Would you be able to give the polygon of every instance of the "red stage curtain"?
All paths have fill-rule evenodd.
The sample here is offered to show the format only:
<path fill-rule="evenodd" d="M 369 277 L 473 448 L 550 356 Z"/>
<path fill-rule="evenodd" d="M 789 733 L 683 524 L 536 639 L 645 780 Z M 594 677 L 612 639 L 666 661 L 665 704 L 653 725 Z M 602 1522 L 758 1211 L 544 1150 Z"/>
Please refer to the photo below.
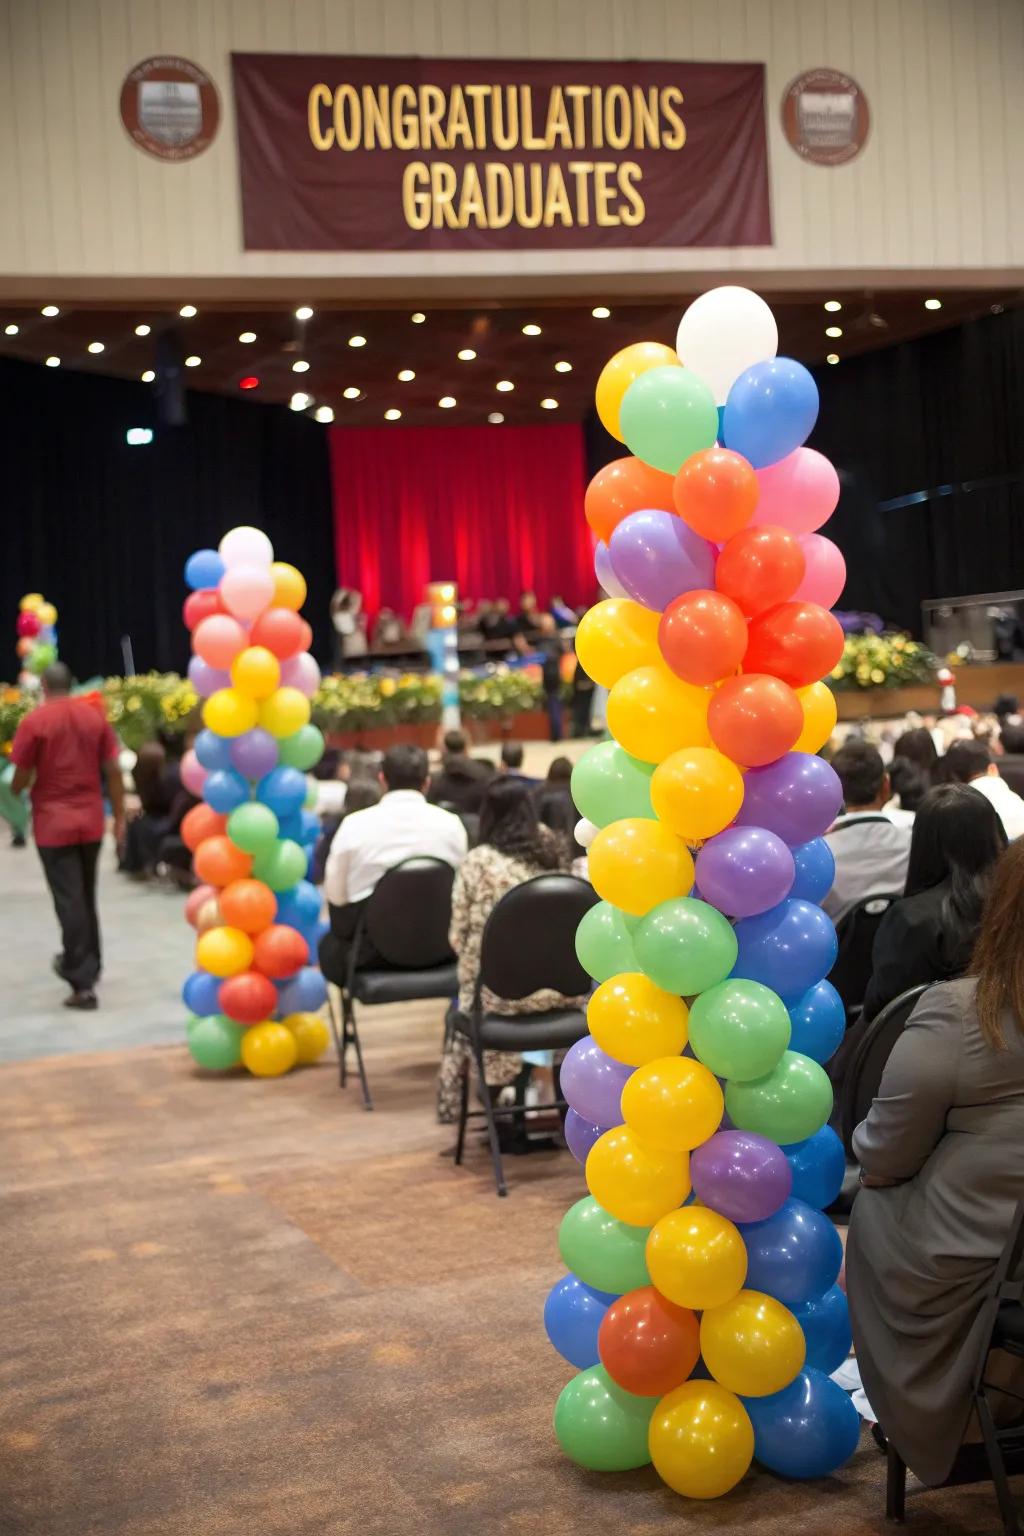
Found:
<path fill-rule="evenodd" d="M 430 580 L 456 580 L 461 596 L 472 599 L 507 597 L 515 604 L 522 590 L 535 590 L 542 605 L 558 594 L 572 605 L 591 603 L 595 590 L 591 539 L 583 512 L 585 469 L 583 433 L 579 425 L 548 426 L 330 428 L 330 446 L 338 581 L 361 592 L 365 610 L 372 616 L 383 605 L 408 618 Z"/>

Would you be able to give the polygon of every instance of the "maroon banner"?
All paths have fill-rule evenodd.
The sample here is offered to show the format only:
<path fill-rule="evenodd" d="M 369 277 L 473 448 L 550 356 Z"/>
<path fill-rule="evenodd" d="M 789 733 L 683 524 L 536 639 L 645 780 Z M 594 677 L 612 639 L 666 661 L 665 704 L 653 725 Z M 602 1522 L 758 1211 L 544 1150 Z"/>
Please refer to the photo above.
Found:
<path fill-rule="evenodd" d="M 763 64 L 461 60 L 232 54 L 245 248 L 271 250 L 444 250 L 620 247 L 630 245 L 725 247 L 771 243 Z"/>

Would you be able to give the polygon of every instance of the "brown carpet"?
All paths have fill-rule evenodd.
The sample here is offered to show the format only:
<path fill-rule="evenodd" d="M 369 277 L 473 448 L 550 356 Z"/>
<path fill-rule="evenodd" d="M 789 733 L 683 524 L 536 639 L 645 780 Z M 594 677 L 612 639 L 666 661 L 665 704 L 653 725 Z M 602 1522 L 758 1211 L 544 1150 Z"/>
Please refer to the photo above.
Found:
<path fill-rule="evenodd" d="M 561 1213 L 582 1191 L 581 1174 L 566 1153 L 509 1160 L 511 1197 L 498 1201 L 482 1149 L 460 1173 L 440 1153 L 452 1136 L 432 1122 L 432 1073 L 440 1032 L 435 1005 L 371 1017 L 365 1031 L 378 1110 L 365 1115 L 354 1089 L 342 1094 L 328 1064 L 276 1082 L 201 1077 L 180 1048 L 150 1048 L 13 1065 L 0 1071 L 0 1242 L 0 1531 L 9 1536 L 507 1536 L 644 1536 L 677 1531 L 870 1533 L 883 1531 L 883 1459 L 865 1436 L 855 1461 L 836 1478 L 804 1487 L 753 1473 L 731 1497 L 710 1506 L 684 1503 L 651 1472 L 604 1477 L 583 1473 L 561 1457 L 550 1430 L 552 1404 L 571 1370 L 550 1351 L 540 1323 L 543 1297 L 560 1270 L 555 1237 Z M 911 1484 L 910 1528 L 971 1536 L 998 1528 L 990 1488 L 925 1492 Z"/>

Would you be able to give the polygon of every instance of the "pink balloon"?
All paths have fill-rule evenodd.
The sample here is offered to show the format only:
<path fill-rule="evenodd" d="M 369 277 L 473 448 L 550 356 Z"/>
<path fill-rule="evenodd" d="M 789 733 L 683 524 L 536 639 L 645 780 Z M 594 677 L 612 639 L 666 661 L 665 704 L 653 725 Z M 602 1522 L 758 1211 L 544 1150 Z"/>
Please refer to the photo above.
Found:
<path fill-rule="evenodd" d="M 194 751 L 190 748 L 182 757 L 180 769 L 180 778 L 185 787 L 195 796 L 201 796 L 208 772 L 199 761 Z"/>
<path fill-rule="evenodd" d="M 780 461 L 756 471 L 759 488 L 759 501 L 751 525 L 769 524 L 783 527 L 794 533 L 811 533 L 821 527 L 833 513 L 838 503 L 840 490 L 838 476 L 833 466 L 821 453 L 806 447 L 799 447 Z"/>
<path fill-rule="evenodd" d="M 281 685 L 296 688 L 308 697 L 312 697 L 320 685 L 321 671 L 314 658 L 307 651 L 281 662 Z"/>
<path fill-rule="evenodd" d="M 806 569 L 804 578 L 794 595 L 793 601 L 810 601 L 828 609 L 833 607 L 838 600 L 845 586 L 847 573 L 845 560 L 840 550 L 833 541 L 816 533 L 798 535 L 798 541 L 805 555 Z"/>
<path fill-rule="evenodd" d="M 236 618 L 250 622 L 256 619 L 273 600 L 275 588 L 274 581 L 269 569 L 260 566 L 240 564 L 229 568 L 221 579 L 219 585 L 219 591 L 223 604 Z"/>
<path fill-rule="evenodd" d="M 225 614 L 215 614 L 201 621 L 194 630 L 192 642 L 195 653 L 210 667 L 222 670 L 229 669 L 234 659 L 248 644 L 247 633 L 237 619 Z"/>
<path fill-rule="evenodd" d="M 185 916 L 188 923 L 194 927 L 197 926 L 199 912 L 208 900 L 217 898 L 220 894 L 216 887 L 206 884 L 201 884 L 190 893 L 185 904 Z"/>

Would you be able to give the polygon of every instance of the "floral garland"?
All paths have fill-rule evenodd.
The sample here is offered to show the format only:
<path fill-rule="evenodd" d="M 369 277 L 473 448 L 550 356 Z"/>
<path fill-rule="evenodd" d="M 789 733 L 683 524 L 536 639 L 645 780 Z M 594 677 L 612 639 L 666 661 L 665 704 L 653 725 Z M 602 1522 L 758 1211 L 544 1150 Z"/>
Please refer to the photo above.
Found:
<path fill-rule="evenodd" d="M 923 643 L 911 639 L 904 634 L 892 632 L 847 634 L 841 659 L 830 675 L 829 682 L 835 691 L 874 689 L 891 689 L 909 686 L 935 684 L 938 659 Z"/>

